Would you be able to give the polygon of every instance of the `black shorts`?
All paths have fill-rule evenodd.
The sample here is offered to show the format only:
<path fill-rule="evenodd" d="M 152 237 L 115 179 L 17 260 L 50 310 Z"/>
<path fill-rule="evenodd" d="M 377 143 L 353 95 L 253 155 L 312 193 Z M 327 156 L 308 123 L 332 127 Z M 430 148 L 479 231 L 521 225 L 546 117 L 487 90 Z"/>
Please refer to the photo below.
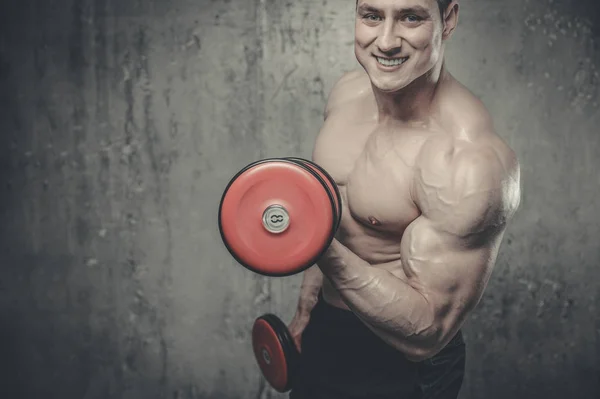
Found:
<path fill-rule="evenodd" d="M 317 304 L 311 313 L 311 319 L 302 336 L 302 353 L 299 370 L 289 397 L 291 399 L 413 399 L 456 399 L 463 380 L 465 364 L 465 345 L 460 331 L 442 351 L 432 358 L 418 363 L 408 361 L 402 353 L 385 343 L 363 324 L 352 312 L 334 307 L 326 303 L 321 295 Z"/>

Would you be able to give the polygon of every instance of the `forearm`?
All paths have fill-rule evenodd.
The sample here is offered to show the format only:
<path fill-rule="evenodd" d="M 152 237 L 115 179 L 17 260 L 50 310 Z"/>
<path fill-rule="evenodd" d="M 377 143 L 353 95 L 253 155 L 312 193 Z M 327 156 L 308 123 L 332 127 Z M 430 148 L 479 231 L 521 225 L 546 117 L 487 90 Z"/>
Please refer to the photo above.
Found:
<path fill-rule="evenodd" d="M 372 331 L 385 341 L 408 355 L 422 352 L 424 348 L 431 346 L 431 342 L 436 339 L 433 327 L 433 316 L 432 309 L 424 296 L 406 282 L 396 277 L 386 270 L 374 268 L 336 240 L 335 239 L 330 248 L 319 262 L 319 267 L 347 305 Z"/>
<path fill-rule="evenodd" d="M 298 312 L 310 312 L 315 305 L 318 299 L 318 294 L 322 286 L 323 280 L 323 273 L 317 266 L 313 266 L 306 270 L 303 275 L 303 280 L 300 289 L 300 293 L 298 303 Z"/>

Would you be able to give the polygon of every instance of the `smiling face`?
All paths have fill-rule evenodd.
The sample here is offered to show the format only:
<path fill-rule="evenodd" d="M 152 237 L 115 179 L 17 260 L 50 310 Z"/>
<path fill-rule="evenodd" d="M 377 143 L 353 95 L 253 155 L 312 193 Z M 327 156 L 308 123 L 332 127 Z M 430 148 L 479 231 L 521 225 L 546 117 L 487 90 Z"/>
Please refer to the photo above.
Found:
<path fill-rule="evenodd" d="M 366 71 L 375 87 L 384 92 L 393 92 L 398 91 L 429 71 L 442 59 L 443 39 L 447 38 L 448 27 L 444 25 L 440 11 L 436 0 L 359 0 L 357 4 L 355 32 L 355 54 L 358 61 Z"/>

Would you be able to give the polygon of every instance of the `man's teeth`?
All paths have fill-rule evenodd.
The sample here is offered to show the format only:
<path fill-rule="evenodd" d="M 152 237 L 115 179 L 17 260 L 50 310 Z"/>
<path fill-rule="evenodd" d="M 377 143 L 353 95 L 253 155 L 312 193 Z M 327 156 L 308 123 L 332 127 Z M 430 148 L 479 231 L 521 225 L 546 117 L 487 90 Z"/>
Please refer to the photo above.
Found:
<path fill-rule="evenodd" d="M 400 65 L 406 61 L 408 57 L 403 58 L 391 59 L 387 59 L 379 57 L 376 57 L 377 61 L 381 64 L 385 66 L 395 66 Z"/>

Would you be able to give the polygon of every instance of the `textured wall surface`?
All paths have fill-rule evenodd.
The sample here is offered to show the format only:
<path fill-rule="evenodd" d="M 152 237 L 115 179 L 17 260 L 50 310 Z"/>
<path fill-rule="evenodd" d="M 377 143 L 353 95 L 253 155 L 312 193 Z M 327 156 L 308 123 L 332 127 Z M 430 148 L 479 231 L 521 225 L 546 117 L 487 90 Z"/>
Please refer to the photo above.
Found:
<path fill-rule="evenodd" d="M 0 6 L 0 327 L 1 398 L 122 399 L 279 398 L 262 381 L 251 353 L 249 331 L 254 318 L 268 310 L 289 321 L 298 295 L 299 276 L 276 280 L 257 276 L 236 265 L 221 243 L 216 223 L 219 198 L 229 178 L 250 161 L 269 156 L 293 155 L 308 157 L 321 122 L 323 107 L 332 84 L 343 72 L 357 67 L 352 53 L 354 0 L 227 0 L 4 0 Z M 460 399 L 551 398 L 600 398 L 600 134 L 600 11 L 594 1 L 542 0 L 462 0 L 459 27 L 447 50 L 448 67 L 491 109 L 499 133 L 517 153 L 522 164 L 523 197 L 521 207 L 506 236 L 492 280 L 479 307 L 465 327 L 469 366 Z"/>

